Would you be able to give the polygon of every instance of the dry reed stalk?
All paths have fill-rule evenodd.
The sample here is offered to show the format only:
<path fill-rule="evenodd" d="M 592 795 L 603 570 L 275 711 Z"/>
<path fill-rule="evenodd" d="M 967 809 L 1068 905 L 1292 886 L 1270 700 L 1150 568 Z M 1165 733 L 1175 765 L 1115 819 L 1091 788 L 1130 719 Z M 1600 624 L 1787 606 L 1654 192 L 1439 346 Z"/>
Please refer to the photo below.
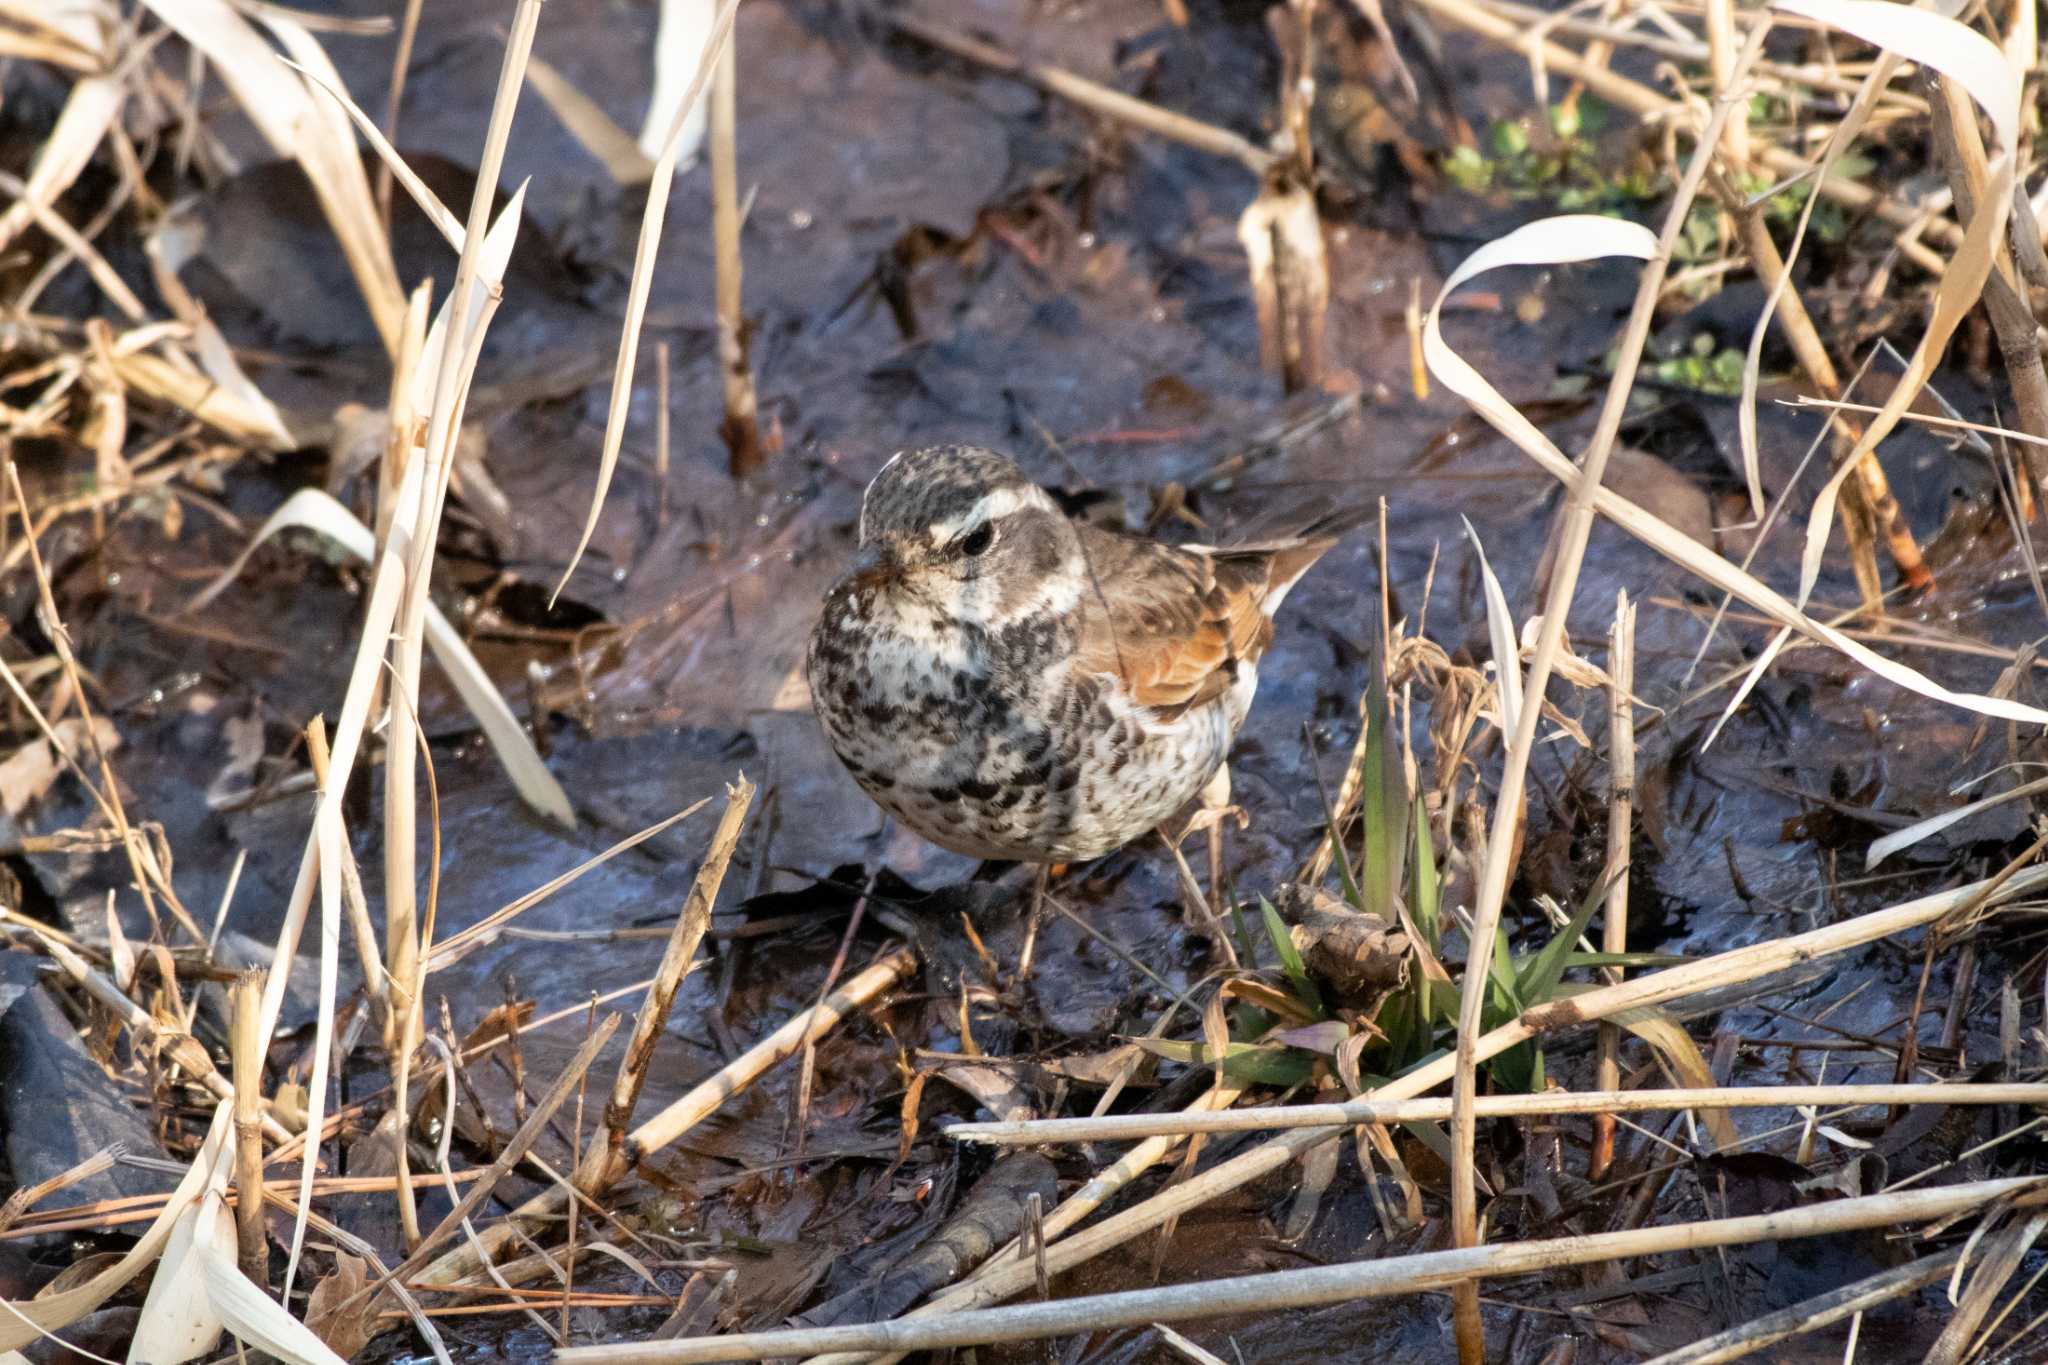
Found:
<path fill-rule="evenodd" d="M 386 1049 L 392 1071 L 392 1105 L 401 1136 L 411 1117 L 408 1095 L 413 1061 L 424 1036 L 425 985 L 428 968 L 426 949 L 433 941 L 437 919 L 441 858 L 441 819 L 437 783 L 428 740 L 415 715 L 408 709 L 403 718 L 405 734 L 424 763 L 430 802 L 428 888 L 424 919 L 416 925 L 412 921 L 411 895 L 406 896 L 405 923 L 393 926 L 397 949 L 404 958 L 404 976 L 394 976 L 402 999 L 394 1046 Z M 409 1251 L 421 1240 L 414 1187 L 410 1179 L 410 1151 L 402 1137 L 394 1146 L 398 1179 L 395 1188 L 403 1240 Z M 450 1071 L 459 1074 L 459 1064 L 451 1053 Z M 392 739 L 392 728 L 386 727 L 387 745 Z M 401 717 L 392 715 L 394 726 Z"/>
<path fill-rule="evenodd" d="M 1475 1111 L 1484 1118 L 1813 1106 L 1848 1109 L 1876 1105 L 2048 1105 L 2048 1083 L 1929 1083 L 1925 1084 L 1809 1085 L 1541 1092 L 1483 1096 L 1475 1099 Z M 1345 1125 L 1439 1122 L 1452 1116 L 1452 1099 L 1441 1097 L 1389 1101 L 1366 1099 L 1332 1103 L 1257 1106 L 1231 1110 L 951 1124 L 942 1131 L 951 1139 L 1000 1145 L 1127 1141 L 1136 1138 Z"/>
<path fill-rule="evenodd" d="M 1609 638 L 1608 663 L 1609 760 L 1610 778 L 1606 862 L 1600 882 L 1609 889 L 1603 907 L 1603 951 L 1617 954 L 1627 952 L 1631 849 L 1635 777 L 1634 676 L 1635 609 L 1621 589 Z M 1619 1090 L 1620 1026 L 1605 1020 L 1599 1025 L 1597 1039 L 1596 1090 Z M 1596 1112 L 1587 1177 L 1598 1182 L 1612 1163 L 1616 1126 L 1611 1112 Z M 1602 976 L 1612 985 L 1624 979 L 1622 967 L 1605 968 Z"/>
<path fill-rule="evenodd" d="M 595 530 L 622 447 L 637 360 L 639 341 L 675 169 L 689 115 L 710 80 L 722 46 L 730 40 L 739 0 L 722 0 L 695 73 L 676 106 L 648 185 L 613 377 L 612 391 L 595 487 L 579 539 L 550 598 L 550 606 L 573 574 Z M 670 6 L 664 6 L 664 25 L 666 29 Z"/>
<path fill-rule="evenodd" d="M 380 560 L 391 548 L 392 527 L 399 522 L 399 502 L 410 463 L 419 456 L 416 430 L 422 415 L 416 408 L 414 378 L 425 348 L 431 301 L 431 287 L 424 282 L 410 295 L 388 397 L 389 426 L 379 468 L 375 518 L 375 557 Z M 384 963 L 394 982 L 409 982 L 417 955 L 415 846 L 398 840 L 396 832 L 413 828 L 416 791 L 410 782 L 393 782 L 390 772 L 391 756 L 387 750 L 383 820 L 384 850 Z M 387 744 L 395 742 L 401 719 L 389 694 L 389 677 L 380 671 L 376 685 L 385 695 L 384 707 L 372 700 L 372 712 L 382 709 Z M 400 1047 L 400 1020 L 387 1016 L 383 1041 L 388 1052 Z"/>
<path fill-rule="evenodd" d="M 1734 0 L 1707 0 L 1705 7 L 1705 26 L 1712 83 L 1711 94 L 1716 100 L 1729 97 L 1736 77 L 1735 66 L 1737 50 Z M 1721 151 L 1730 170 L 1747 168 L 1750 160 L 1747 96 L 1729 119 L 1721 137 Z"/>
<path fill-rule="evenodd" d="M 261 972 L 250 972 L 237 979 L 232 988 L 232 1058 L 236 1152 L 236 1220 L 239 1262 L 244 1274 L 256 1285 L 268 1284 L 268 1246 L 263 1214 L 264 1208 L 261 1095 L 262 1073 L 262 1041 L 260 1033 Z"/>
<path fill-rule="evenodd" d="M 381 1026 L 389 1033 L 391 1008 L 387 975 L 379 956 L 375 932 L 371 924 L 352 845 L 343 842 L 341 877 L 344 890 L 343 903 L 348 913 L 353 937 L 356 944 L 366 1000 L 374 1009 Z M 309 760 L 317 784 L 325 786 L 330 757 L 324 717 L 316 712 L 306 725 L 305 736 Z"/>
<path fill-rule="evenodd" d="M 2024 291 L 2024 281 L 2016 279 L 2011 244 L 2002 242 L 1984 286 L 1983 306 L 1993 328 L 2017 412 L 2017 427 L 2035 438 L 2048 438 L 2048 369 L 2044 369 L 2037 323 Z M 1928 74 L 1922 79 L 1932 108 L 1933 142 L 1962 219 L 1969 222 L 1982 204 L 1990 173 L 1974 107 L 1957 81 Z M 2026 468 L 2036 491 L 2048 491 L 2048 450 L 2031 441 L 2021 447 Z"/>
<path fill-rule="evenodd" d="M 711 174 L 718 355 L 723 382 L 725 415 L 720 431 L 729 451 L 729 470 L 736 479 L 754 474 L 766 460 L 757 417 L 756 392 L 748 354 L 748 326 L 743 311 L 740 203 L 737 185 L 736 120 L 736 38 L 729 37 L 719 48 L 709 91 L 708 139 Z"/>
<path fill-rule="evenodd" d="M 941 51 L 1016 77 L 1109 118 L 1203 151 L 1238 161 L 1257 175 L 1264 176 L 1276 162 L 1274 154 L 1227 130 L 1182 115 L 1049 65 L 1027 61 L 997 47 L 905 11 L 878 15 L 894 29 Z"/>
<path fill-rule="evenodd" d="M 1688 995 L 1757 980 L 1832 954 L 1934 923 L 1945 915 L 1978 902 L 2001 904 L 2048 886 L 2048 868 L 2036 868 L 1955 888 L 1808 932 L 1731 951 L 1528 1011 L 1519 1019 L 1496 1027 L 1478 1040 L 1473 1053 L 1482 1062 L 1545 1032 L 1591 1022 L 1643 1005 L 1661 1005 Z M 1306 1152 L 1349 1131 L 1346 1126 L 1299 1129 L 1273 1138 L 1154 1196 L 1046 1250 L 1047 1272 L 1058 1276 L 1161 1225 L 1166 1221 L 1285 1167 Z M 957 1306 L 982 1306 L 1030 1291 L 1036 1282 L 1033 1266 L 995 1265 L 947 1296 Z M 1439 1056 L 1371 1092 L 1364 1100 L 1381 1102 L 1414 1098 L 1449 1082 L 1457 1066 L 1455 1057 Z M 931 1311 L 927 1307 L 906 1315 L 912 1319 Z"/>
<path fill-rule="evenodd" d="M 499 266 L 481 270 L 488 239 L 495 260 L 508 252 L 524 194 L 515 194 L 493 233 L 489 213 L 541 0 L 523 0 L 515 14 L 487 131 L 467 233 L 464 238 L 431 389 L 422 383 L 416 392 L 428 394 L 428 433 L 416 506 L 400 505 L 393 518 L 391 544 L 373 567 L 361 634 L 336 727 L 330 782 L 324 787 L 285 914 L 264 999 L 266 1033 L 281 1009 L 287 972 L 298 945 L 317 883 L 322 904 L 321 1009 L 316 1025 L 307 1127 L 319 1133 L 324 1116 L 339 908 L 340 796 L 346 790 L 370 715 L 370 700 L 378 689 L 378 667 L 395 627 L 399 653 L 419 649 L 426 604 L 426 582 L 453 462 L 452 451 L 483 331 L 496 307 Z M 302 1247 L 313 1164 L 306 1162 L 285 1277 L 288 1292 Z M 412 745 L 398 745 L 386 755 L 410 783 Z M 303 64 L 332 65 L 315 49 L 294 51 Z M 408 703 L 417 701 L 417 668 L 404 689 Z M 372 213 L 365 179 L 364 210 Z M 386 333 L 395 351 L 397 336 Z"/>
<path fill-rule="evenodd" d="M 593 1141 L 576 1171 L 575 1184 L 589 1194 L 607 1189 L 625 1174 L 630 1162 L 625 1151 L 627 1130 L 643 1089 L 656 1044 L 664 1034 L 676 992 L 692 965 L 711 920 L 712 911 L 757 789 L 743 775 L 728 791 L 728 804 L 671 933 L 654 980 L 638 1012 L 603 1115 L 603 1141 Z"/>
<path fill-rule="evenodd" d="M 1786 264 L 1765 222 L 1761 207 L 1745 204 L 1732 183 L 1717 176 L 1717 187 L 1729 209 L 1754 274 L 1779 302 L 1774 316 L 1801 369 L 1825 400 L 1840 400 L 1844 393 L 1841 378 L 1797 290 L 1785 276 Z M 1909 590 L 1919 592 L 1932 584 L 1932 575 L 1873 451 L 1857 462 L 1855 478 L 1864 505 Z M 1835 424 L 1840 457 L 1860 442 L 1862 427 L 1840 414 Z M 1875 574 L 1874 566 L 1867 568 L 1858 560 L 1857 572 L 1866 610 L 1881 608 L 1882 590 L 1874 595 L 1866 576 Z"/>
<path fill-rule="evenodd" d="M 1375 1297 L 1427 1292 L 1476 1281 L 1633 1257 L 1800 1238 L 1956 1217 L 2003 1198 L 2037 1203 L 2048 1197 L 2039 1177 L 1969 1183 L 1935 1190 L 1847 1199 L 1769 1214 L 1525 1243 L 1431 1252 L 916 1319 L 840 1327 L 767 1331 L 677 1340 L 569 1348 L 556 1354 L 562 1365 L 685 1365 L 690 1362 L 761 1360 L 819 1351 L 909 1351 L 1033 1340 L 1124 1326 L 1314 1307 Z"/>
<path fill-rule="evenodd" d="M 521 0 L 508 38 L 446 313 L 447 326 L 431 387 L 424 449 L 416 455 L 410 452 L 411 431 L 395 433 L 404 448 L 401 468 L 415 460 L 425 461 L 416 508 L 394 505 L 390 528 L 406 534 L 406 544 L 393 547 L 405 566 L 404 599 L 390 653 L 398 694 L 404 697 L 409 715 L 417 715 L 424 626 L 434 550 L 459 435 L 461 412 L 474 362 L 468 358 L 473 327 L 480 335 L 493 305 L 486 302 L 483 316 L 472 318 L 472 300 L 511 125 L 541 9 L 540 0 Z M 415 883 L 413 863 L 416 846 L 414 744 L 407 742 L 387 746 L 385 851 L 387 896 L 398 895 L 400 917 L 409 919 Z M 420 393 L 420 375 L 407 375 L 403 381 Z M 387 903 L 387 930 L 391 927 L 392 908 Z"/>
<path fill-rule="evenodd" d="M 629 1161 L 669 1145 L 780 1062 L 799 1051 L 807 1041 L 823 1036 L 854 1012 L 906 978 L 916 966 L 915 956 L 906 949 L 895 949 L 865 969 L 820 1004 L 791 1018 L 779 1029 L 634 1130 L 625 1141 Z M 532 1198 L 481 1234 L 482 1250 L 494 1255 L 519 1237 L 522 1223 L 556 1214 L 566 1205 L 567 1193 L 559 1186 Z M 422 1284 L 447 1285 L 482 1268 L 470 1248 L 455 1248 L 415 1276 Z"/>
<path fill-rule="evenodd" d="M 1476 1120 L 1471 1109 L 1478 1081 L 1475 1045 L 1481 1030 L 1488 975 L 1483 965 L 1491 953 L 1512 870 L 1529 760 L 1595 516 L 1593 491 L 1599 488 L 1626 407 L 1675 246 L 1737 99 L 1745 98 L 1737 87 L 1760 52 L 1770 25 L 1756 25 L 1728 77 L 1730 88 L 1717 100 L 1669 208 L 1654 256 L 1646 263 L 1594 433 L 1569 486 L 1541 626 L 1522 693 L 1526 700 L 1508 745 L 1475 899 L 1459 1010 L 1451 1182 L 1453 1237 L 1460 1248 L 1479 1243 L 1475 1156 Z M 1476 1286 L 1467 1283 L 1453 1293 L 1461 1365 L 1483 1365 L 1485 1347 Z"/>

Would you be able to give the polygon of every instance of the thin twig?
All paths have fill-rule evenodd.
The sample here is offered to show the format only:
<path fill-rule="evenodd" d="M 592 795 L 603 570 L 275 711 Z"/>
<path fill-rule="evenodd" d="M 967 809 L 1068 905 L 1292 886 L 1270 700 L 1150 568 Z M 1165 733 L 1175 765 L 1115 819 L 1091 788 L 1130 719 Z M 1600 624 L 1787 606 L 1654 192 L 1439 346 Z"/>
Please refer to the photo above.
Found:
<path fill-rule="evenodd" d="M 1627 952 L 1629 894 L 1635 781 L 1634 674 L 1635 610 L 1624 590 L 1618 592 L 1615 617 L 1609 638 L 1608 674 L 1610 787 L 1606 861 L 1601 880 L 1608 889 L 1603 908 L 1603 951 L 1614 955 Z M 1605 1020 L 1598 1026 L 1596 1088 L 1607 1092 L 1619 1089 L 1620 1026 Z M 1587 1178 L 1597 1181 L 1604 1177 L 1613 1159 L 1615 1127 L 1611 1112 L 1596 1113 Z M 1602 976 L 1612 984 L 1623 980 L 1622 967 L 1606 968 Z"/>

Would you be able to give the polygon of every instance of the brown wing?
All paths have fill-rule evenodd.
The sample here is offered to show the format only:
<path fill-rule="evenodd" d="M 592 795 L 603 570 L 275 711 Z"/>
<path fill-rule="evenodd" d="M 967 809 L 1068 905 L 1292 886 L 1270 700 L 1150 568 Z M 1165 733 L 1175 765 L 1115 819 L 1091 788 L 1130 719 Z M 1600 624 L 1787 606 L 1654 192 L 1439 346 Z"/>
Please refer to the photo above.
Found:
<path fill-rule="evenodd" d="M 1265 605 L 1276 590 L 1283 593 L 1332 542 L 1323 540 L 1217 550 L 1172 547 L 1084 525 L 1079 528 L 1094 580 L 1084 596 L 1082 634 L 1075 663 L 1085 671 L 1115 675 L 1133 699 L 1170 717 L 1213 700 L 1233 685 L 1238 661 L 1257 661 L 1271 642 L 1273 630 Z"/>

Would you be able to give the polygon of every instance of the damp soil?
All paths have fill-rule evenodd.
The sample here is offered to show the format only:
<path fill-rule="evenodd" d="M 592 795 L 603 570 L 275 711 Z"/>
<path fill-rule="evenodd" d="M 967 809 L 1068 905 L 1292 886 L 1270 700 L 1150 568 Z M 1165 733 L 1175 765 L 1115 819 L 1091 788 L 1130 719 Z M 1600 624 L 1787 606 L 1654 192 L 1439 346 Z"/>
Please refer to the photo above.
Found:
<path fill-rule="evenodd" d="M 458 1036 L 516 1001 L 569 1016 L 522 1039 L 526 1083 L 544 1087 L 583 1037 L 586 1002 L 650 977 L 731 781 L 743 771 L 763 792 L 721 899 L 709 968 L 686 979 L 643 1104 L 663 1104 L 817 997 L 859 892 L 952 938 L 968 908 L 997 960 L 1015 960 L 1022 870 L 977 867 L 891 826 L 838 767 L 806 707 L 796 671 L 818 598 L 849 558 L 862 485 L 896 448 L 941 440 L 990 444 L 1103 517 L 1212 541 L 1251 536 L 1332 507 L 1384 508 L 1384 523 L 1333 550 L 1289 599 L 1231 770 L 1247 825 L 1224 840 L 1228 880 L 1248 896 L 1298 875 L 1357 735 L 1380 597 L 1463 664 L 1490 659 L 1476 539 L 1521 620 L 1535 612 L 1557 488 L 1440 391 L 1415 395 L 1405 311 L 1476 244 L 1546 209 L 1417 179 L 1390 143 L 1336 139 L 1345 170 L 1323 203 L 1333 277 L 1328 388 L 1290 396 L 1264 371 L 1235 223 L 1259 185 L 1239 166 L 1127 129 L 902 40 L 854 8 L 759 0 L 737 19 L 746 296 L 763 415 L 781 449 L 748 481 L 728 477 L 713 343 L 707 171 L 696 166 L 675 184 L 624 453 L 589 552 L 548 605 L 590 500 L 639 208 L 531 96 L 514 126 L 505 185 L 529 181 L 529 223 L 479 377 L 478 425 L 501 502 L 461 497 L 445 541 L 438 596 L 546 751 L 579 816 L 567 832 L 523 809 L 451 691 L 430 675 L 423 711 L 440 807 L 440 932 L 452 933 L 698 799 L 707 809 L 540 902 L 507 935 L 432 979 Z M 2029 748 L 1815 651 L 1790 651 L 1706 744 L 1764 630 L 1736 616 L 1708 636 L 1713 600 L 1655 554 L 1606 527 L 1596 530 L 1569 629 L 1579 652 L 1599 659 L 1618 589 L 1642 604 L 1636 659 L 1643 712 L 1633 947 L 1700 955 L 1800 930 L 1994 870 L 2024 842 L 2026 810 L 1980 817 L 1866 875 L 1870 838 L 1952 804 L 1954 784 L 2026 756 Z M 882 1272 L 990 1163 L 933 1133 L 981 1104 L 942 1082 L 921 1090 L 918 1138 L 898 1153 L 906 1078 L 926 1053 L 1086 1059 L 1145 1029 L 1214 964 L 1162 848 L 1149 841 L 1064 873 L 1057 891 L 1100 939 L 1057 917 L 1044 926 L 1030 985 L 966 1010 L 943 968 L 818 1049 L 806 1130 L 798 1133 L 796 1068 L 778 1070 L 641 1171 L 627 1207 L 738 1274 L 719 1321 L 768 1326 Z M 286 456 L 235 459 L 169 523 L 162 499 L 62 521 L 42 541 L 63 619 L 121 737 L 116 767 L 130 811 L 162 824 L 184 903 L 212 911 L 244 853 L 227 926 L 259 944 L 276 934 L 312 805 L 300 730 L 342 695 L 364 580 L 310 540 L 286 536 L 203 611 L 186 606 L 290 491 L 328 479 L 330 452 L 318 442 Z M 210 236 L 192 279 L 265 388 L 308 430 L 382 391 L 383 364 L 296 170 L 261 165 L 254 138 L 224 115 L 220 131 L 252 164 L 199 194 Z M 1486 1310 L 1507 1359 L 1532 1361 L 1569 1336 L 1583 1361 L 1631 1360 L 1887 1265 L 1885 1246 L 1847 1239 L 1666 1263 L 1668 1286 L 1605 1300 L 1574 1274 L 1494 1285 Z M 1015 48 L 1251 136 L 1268 132 L 1277 64 L 1257 6 L 1200 4 L 1184 32 L 1148 0 L 1065 6 L 982 0 L 952 16 Z M 1449 341 L 1572 450 L 1583 445 L 1634 274 L 1572 267 L 1498 277 L 1447 315 Z M 1439 1246 L 1443 1179 L 1417 1164 L 1434 1221 L 1403 1240 L 1385 1237 L 1350 1151 L 1307 1236 L 1280 1235 L 1300 1172 L 1288 1171 L 1053 1285 L 1069 1295 Z M 1885 1080 L 1920 978 L 1920 945 L 1874 944 L 1773 995 L 1696 1020 L 1695 1035 L 1736 1039 L 1725 1080 Z M 2007 652 L 2043 634 L 2043 609 L 1996 514 L 1983 458 L 1909 429 L 1885 458 L 1939 581 L 1899 619 Z M 1732 397 L 1650 384 L 1624 425 L 1623 491 L 1714 544 L 1747 549 Z M 1575 905 L 1597 877 L 1604 842 L 1603 700 L 1559 685 L 1552 699 L 1590 729 L 1595 753 L 1561 739 L 1539 751 L 1512 921 L 1540 935 L 1539 896 Z M 461 199 L 498 70 L 502 6 L 435 0 L 407 90 L 401 144 Z M 1446 1359 L 1449 1300 L 1429 1295 L 1184 1330 L 1227 1358 L 1392 1364 Z M 637 127 L 652 8 L 550 0 L 536 51 L 622 123 Z M 127 875 L 109 856 L 38 854 L 10 859 L 40 914 L 104 939 L 104 895 Z M 1473 47 L 1450 55 L 1446 85 L 1473 126 L 1528 107 L 1525 70 Z M 1919 1042 L 1973 1059 L 1997 1056 L 1996 1008 L 1965 1005 L 1945 1040 L 1954 957 L 1936 962 Z M 458 1359 L 539 1358 L 545 1343 L 515 1316 L 447 1320 Z M 1815 433 L 1812 413 L 1763 405 L 1767 481 L 1781 487 Z M 329 46 L 360 104 L 383 107 L 388 45 L 342 35 Z M 1957 689 L 1990 689 L 2003 659 L 1900 644 L 1895 653 Z M 1167 1360 L 1156 1331 L 1062 1342 L 1061 1361 Z M 379 797 L 366 778 L 349 814 L 371 904 L 379 899 Z M 667 1313 L 626 1307 L 571 1314 L 578 1341 L 645 1336 Z M 16 449 L 33 498 L 61 494 L 79 456 L 36 442 Z M 83 794 L 62 781 L 18 820 L 24 834 L 90 824 Z M 1689 1169 L 1660 1195 L 1659 1216 L 1704 1216 L 1731 1196 Z M 447 278 L 454 260 L 400 214 L 400 276 Z M 1541 1236 L 1594 1205 L 1549 1211 L 1526 1190 L 1504 1197 L 1503 1227 Z M 1989 420 L 1995 387 L 1960 363 L 1937 382 L 1965 416 Z M 1521 1186 L 1526 1139 L 1505 1125 L 1484 1134 L 1498 1190 Z M 1888 1341 L 1931 1339 L 1947 1316 L 1931 1299 L 1887 1309 Z M 671 355 L 669 469 L 656 473 L 654 341 Z M 1757 547 L 1756 572 L 1783 585 L 1796 576 L 1798 532 L 1780 527 Z M 11 629 L 37 642 L 32 583 L 0 584 Z M 1987 944 L 1975 972 L 1981 1002 L 2025 957 Z M 475 1077 L 506 1131 L 515 1077 L 500 1064 Z M 1096 1092 L 1028 1081 L 1030 1101 L 1085 1111 Z M 1664 320 L 1678 346 L 1723 322 L 1677 305 Z M 384 1245 L 389 1211 L 363 1199 L 344 1221 Z M 1855 591 L 1835 553 L 1815 600 L 1845 606 Z M 60 277 L 44 308 L 89 298 L 81 279 Z M 850 949 L 857 964 L 885 939 L 871 914 Z M 631 1276 L 601 1270 L 589 1287 L 632 1290 Z M 1870 1046 L 1801 1052 L 1790 1039 Z"/>

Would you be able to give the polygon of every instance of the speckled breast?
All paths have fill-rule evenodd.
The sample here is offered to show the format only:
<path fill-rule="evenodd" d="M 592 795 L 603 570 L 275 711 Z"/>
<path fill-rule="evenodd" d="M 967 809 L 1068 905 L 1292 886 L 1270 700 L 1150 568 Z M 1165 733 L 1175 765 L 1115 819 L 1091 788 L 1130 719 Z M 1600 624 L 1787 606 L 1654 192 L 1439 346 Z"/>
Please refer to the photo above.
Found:
<path fill-rule="evenodd" d="M 806 667 L 817 713 L 834 749 L 858 784 L 885 810 L 930 842 L 973 857 L 1065 862 L 1097 857 L 1150 831 L 1194 797 L 1221 763 L 1254 683 L 1249 671 L 1232 693 L 1163 724 L 1125 699 L 1108 676 L 1073 676 L 1062 639 L 1045 637 L 1044 658 L 1023 659 L 970 624 L 947 623 L 959 637 L 916 640 L 874 619 L 872 602 L 834 591 L 812 637 Z"/>

